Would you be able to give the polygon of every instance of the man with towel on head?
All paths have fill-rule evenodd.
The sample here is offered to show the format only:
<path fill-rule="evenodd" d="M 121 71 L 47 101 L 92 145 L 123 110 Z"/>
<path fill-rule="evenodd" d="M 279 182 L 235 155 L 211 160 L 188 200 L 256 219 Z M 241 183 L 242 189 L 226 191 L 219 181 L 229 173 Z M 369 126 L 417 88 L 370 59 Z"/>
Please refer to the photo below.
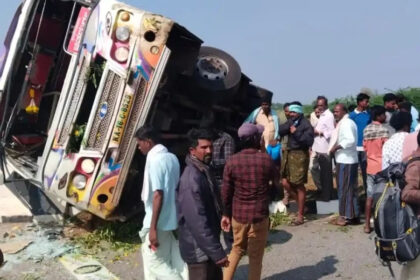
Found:
<path fill-rule="evenodd" d="M 288 136 L 288 144 L 284 152 L 282 159 L 281 169 L 282 177 L 282 184 L 288 191 L 292 197 L 295 197 L 298 204 L 298 217 L 293 221 L 293 225 L 301 225 L 304 221 L 304 214 L 306 194 L 306 190 L 304 184 L 307 183 L 309 162 L 309 151 L 314 141 L 314 129 L 308 120 L 304 117 L 301 103 L 293 101 L 289 107 L 289 113 L 290 117 L 287 122 L 279 126 L 279 136 Z"/>
<path fill-rule="evenodd" d="M 263 138 L 265 146 L 266 148 L 272 140 L 278 139 L 279 118 L 278 117 L 276 111 L 271 109 L 271 102 L 273 93 L 266 90 L 262 91 L 262 89 L 260 93 L 261 97 L 261 106 L 255 109 L 247 118 L 243 123 L 250 123 L 262 125 L 264 127 Z"/>

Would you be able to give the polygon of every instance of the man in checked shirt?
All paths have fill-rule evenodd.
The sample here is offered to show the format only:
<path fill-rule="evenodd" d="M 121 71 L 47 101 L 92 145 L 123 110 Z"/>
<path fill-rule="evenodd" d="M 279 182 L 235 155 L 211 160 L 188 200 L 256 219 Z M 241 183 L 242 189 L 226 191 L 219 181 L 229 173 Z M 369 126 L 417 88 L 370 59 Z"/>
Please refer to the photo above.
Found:
<path fill-rule="evenodd" d="M 238 133 L 243 149 L 229 158 L 225 166 L 223 180 L 222 192 L 223 214 L 221 226 L 224 231 L 229 231 L 231 226 L 233 229 L 234 241 L 232 249 L 229 255 L 229 265 L 224 271 L 224 280 L 233 279 L 236 268 L 242 256 L 247 250 L 249 259 L 249 279 L 260 279 L 265 245 L 267 240 L 269 227 L 269 213 L 268 206 L 271 200 L 271 195 L 274 194 L 274 190 L 279 188 L 279 173 L 274 163 L 268 154 L 259 151 L 261 136 L 261 132 L 256 125 L 249 123 L 245 123 L 239 128 Z"/>

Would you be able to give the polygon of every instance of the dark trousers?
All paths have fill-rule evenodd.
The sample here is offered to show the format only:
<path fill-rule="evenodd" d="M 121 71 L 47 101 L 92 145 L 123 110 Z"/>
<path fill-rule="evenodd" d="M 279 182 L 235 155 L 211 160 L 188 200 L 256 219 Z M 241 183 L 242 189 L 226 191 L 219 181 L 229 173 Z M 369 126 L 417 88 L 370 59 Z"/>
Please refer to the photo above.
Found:
<path fill-rule="evenodd" d="M 358 155 L 359 167 L 360 167 L 363 181 L 363 187 L 366 195 L 367 189 L 367 170 L 366 172 L 367 167 L 367 163 L 366 152 L 364 151 L 358 151 Z"/>
<path fill-rule="evenodd" d="M 228 255 L 230 251 L 231 251 L 234 240 L 232 228 L 231 228 L 229 232 L 224 232 L 223 230 L 223 238 L 226 246 L 226 250 L 225 250 Z"/>
<path fill-rule="evenodd" d="M 313 164 L 311 170 L 312 177 L 315 184 L 318 190 L 318 195 L 317 200 L 328 201 L 335 198 L 335 193 L 333 189 L 333 178 L 332 165 L 332 161 L 331 157 L 327 154 L 320 153 L 316 153 L 313 160 Z"/>
<path fill-rule="evenodd" d="M 223 278 L 222 268 L 217 266 L 213 261 L 210 260 L 205 262 L 194 264 L 188 264 L 189 279 L 194 280 L 222 280 Z"/>

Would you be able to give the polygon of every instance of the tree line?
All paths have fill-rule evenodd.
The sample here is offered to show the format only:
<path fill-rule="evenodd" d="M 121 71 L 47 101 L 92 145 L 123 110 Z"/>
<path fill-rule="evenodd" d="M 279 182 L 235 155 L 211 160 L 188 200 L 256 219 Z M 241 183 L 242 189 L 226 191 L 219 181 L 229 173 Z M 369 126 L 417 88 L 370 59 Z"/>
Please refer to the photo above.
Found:
<path fill-rule="evenodd" d="M 420 88 L 409 88 L 405 88 L 399 89 L 395 91 L 388 91 L 396 94 L 402 94 L 418 109 L 420 109 Z M 350 95 L 345 97 L 337 98 L 329 102 L 329 106 L 330 110 L 338 103 L 342 103 L 348 106 L 356 105 L 356 95 Z M 370 102 L 370 106 L 377 105 L 383 105 L 383 94 L 378 94 L 376 93 L 371 95 Z M 311 104 L 307 104 L 303 105 L 303 110 L 305 115 L 309 115 L 313 110 L 316 100 Z M 279 112 L 283 110 L 283 103 L 273 103 L 271 108 Z"/>

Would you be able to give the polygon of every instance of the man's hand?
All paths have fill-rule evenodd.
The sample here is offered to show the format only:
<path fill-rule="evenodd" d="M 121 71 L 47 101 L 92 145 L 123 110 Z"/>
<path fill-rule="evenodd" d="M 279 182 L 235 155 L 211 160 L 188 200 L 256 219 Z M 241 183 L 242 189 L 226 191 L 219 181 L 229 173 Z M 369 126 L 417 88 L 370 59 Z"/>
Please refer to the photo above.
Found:
<path fill-rule="evenodd" d="M 315 136 L 321 136 L 319 137 L 323 136 L 323 133 L 321 131 L 315 130 L 314 131 Z"/>
<path fill-rule="evenodd" d="M 158 238 L 157 237 L 157 233 L 156 229 L 150 229 L 149 234 L 149 239 L 150 243 L 149 248 L 153 250 L 154 251 L 156 251 L 159 246 Z"/>
<path fill-rule="evenodd" d="M 290 128 L 290 132 L 291 134 L 295 133 L 296 129 L 296 127 L 292 125 Z"/>
<path fill-rule="evenodd" d="M 338 152 L 338 150 L 343 148 L 339 145 L 337 145 L 333 146 L 333 147 L 330 151 L 330 155 L 334 155 L 337 150 Z"/>
<path fill-rule="evenodd" d="M 229 262 L 227 258 L 228 257 L 224 257 L 224 258 L 216 262 L 215 264 L 220 267 L 227 267 L 229 266 Z"/>
<path fill-rule="evenodd" d="M 153 192 L 153 207 L 152 218 L 150 226 L 149 237 L 150 244 L 149 247 L 154 251 L 156 251 L 159 245 L 157 234 L 157 226 L 163 202 L 163 191 L 161 190 L 157 190 Z"/>
<path fill-rule="evenodd" d="M 231 222 L 229 217 L 225 216 L 223 216 L 221 220 L 221 227 L 223 231 L 228 232 L 230 231 L 231 226 Z"/>

